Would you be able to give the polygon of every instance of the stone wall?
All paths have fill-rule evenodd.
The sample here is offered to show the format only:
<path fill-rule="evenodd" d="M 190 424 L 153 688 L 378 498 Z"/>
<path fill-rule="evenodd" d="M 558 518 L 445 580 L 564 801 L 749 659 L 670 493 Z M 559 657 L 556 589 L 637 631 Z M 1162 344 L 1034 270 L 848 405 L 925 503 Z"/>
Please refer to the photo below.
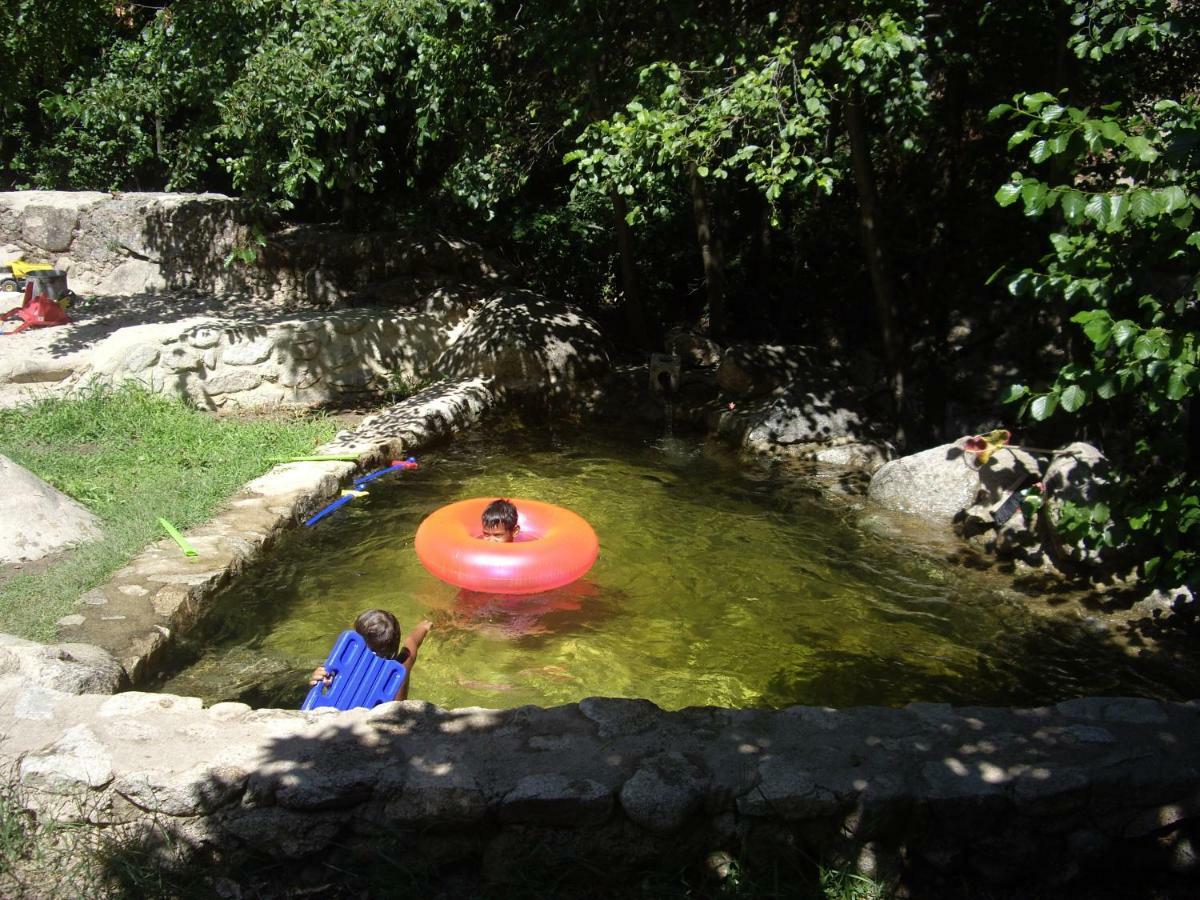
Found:
<path fill-rule="evenodd" d="M 443 710 L 419 701 L 390 702 L 372 710 L 293 712 L 222 703 L 204 710 L 199 699 L 140 693 L 74 696 L 43 689 L 31 697 L 20 676 L 0 678 L 0 756 L 16 773 L 25 803 L 46 814 L 108 825 L 152 821 L 188 851 L 253 849 L 279 859 L 349 865 L 355 850 L 385 838 L 398 866 L 481 858 L 488 878 L 575 866 L 612 875 L 646 865 L 668 871 L 724 849 L 749 862 L 802 854 L 880 877 L 917 865 L 998 883 L 1060 882 L 1103 862 L 1196 871 L 1200 705 L 1095 697 L 1027 711 L 914 704 L 906 708 L 743 710 L 704 708 L 665 712 L 646 701 L 593 698 L 553 709 Z"/>
<path fill-rule="evenodd" d="M 449 346 L 454 327 L 469 313 L 466 304 L 446 300 L 444 294 L 433 294 L 421 309 L 404 311 L 369 308 L 283 314 L 246 310 L 233 314 L 200 311 L 158 321 L 149 311 L 139 316 L 113 313 L 126 321 L 107 321 L 104 314 L 81 317 L 81 324 L 25 333 L 5 339 L 8 353 L 0 358 L 0 408 L 20 405 L 34 398 L 63 395 L 92 384 L 116 385 L 136 380 L 156 392 L 185 397 L 201 408 L 309 407 L 383 393 L 397 378 L 411 384 L 429 376 L 434 361 Z"/>
<path fill-rule="evenodd" d="M 255 297 L 270 302 L 328 305 L 353 298 L 384 302 L 413 299 L 409 284 L 415 280 L 480 284 L 502 280 L 497 262 L 474 243 L 433 234 L 402 232 L 345 233 L 318 227 L 284 226 L 256 220 L 246 202 L 218 194 L 25 191 L 0 193 L 0 264 L 20 253 L 28 260 L 47 261 L 68 272 L 70 285 L 77 293 L 113 296 L 153 295 L 184 290 Z M 226 262 L 234 252 L 253 251 L 254 262 Z"/>
<path fill-rule="evenodd" d="M 234 324 L 205 317 L 164 325 L 143 325 L 120 330 L 93 354 L 91 368 L 79 381 L 115 384 L 135 379 L 156 392 L 182 395 L 201 408 L 285 406 L 310 407 L 363 394 L 380 394 L 397 378 L 413 382 L 429 373 L 432 363 L 449 344 L 449 328 L 466 313 L 465 307 L 450 313 L 388 313 L 370 309 L 299 315 L 261 323 Z"/>
<path fill-rule="evenodd" d="M 249 240 L 244 204 L 219 194 L 197 194 L 26 191 L 0 193 L 0 245 L 4 245 L 4 259 L 19 251 L 28 259 L 48 261 L 69 272 L 71 287 L 78 292 L 123 295 L 153 293 L 189 286 L 216 291 L 237 290 L 236 272 L 222 265 L 226 254 Z"/>

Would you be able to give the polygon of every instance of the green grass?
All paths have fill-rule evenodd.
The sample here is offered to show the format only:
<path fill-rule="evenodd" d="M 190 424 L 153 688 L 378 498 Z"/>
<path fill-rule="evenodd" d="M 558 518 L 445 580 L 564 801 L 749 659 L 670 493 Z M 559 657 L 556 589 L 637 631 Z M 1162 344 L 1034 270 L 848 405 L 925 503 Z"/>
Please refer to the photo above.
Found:
<path fill-rule="evenodd" d="M 68 613 L 79 596 L 101 583 L 148 544 L 165 536 L 156 519 L 162 516 L 183 530 L 207 520 L 222 502 L 246 482 L 271 468 L 270 457 L 306 454 L 333 436 L 336 424 L 324 417 L 278 415 L 243 419 L 219 418 L 199 411 L 181 402 L 129 386 L 116 390 L 94 390 L 67 400 L 47 399 L 30 408 L 0 412 L 0 452 L 92 510 L 103 521 L 104 537 L 80 546 L 43 572 L 19 573 L 0 584 L 0 630 L 43 641 L 53 636 L 55 620 Z"/>

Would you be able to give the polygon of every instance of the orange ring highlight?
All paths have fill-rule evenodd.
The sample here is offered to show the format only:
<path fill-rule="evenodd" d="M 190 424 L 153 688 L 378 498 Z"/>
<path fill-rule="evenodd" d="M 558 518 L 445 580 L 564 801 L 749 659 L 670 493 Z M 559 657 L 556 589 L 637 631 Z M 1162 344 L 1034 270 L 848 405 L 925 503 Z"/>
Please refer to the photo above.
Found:
<path fill-rule="evenodd" d="M 441 580 L 468 590 L 492 593 L 527 594 L 550 590 L 574 582 L 591 568 L 598 554 L 598 539 L 592 527 L 579 515 L 564 508 L 532 499 L 510 498 L 518 511 L 519 532 L 512 543 L 489 542 L 482 539 L 481 514 L 495 497 L 485 497 L 460 501 L 437 509 L 422 521 L 416 532 L 414 547 L 421 562 L 430 573 Z"/>

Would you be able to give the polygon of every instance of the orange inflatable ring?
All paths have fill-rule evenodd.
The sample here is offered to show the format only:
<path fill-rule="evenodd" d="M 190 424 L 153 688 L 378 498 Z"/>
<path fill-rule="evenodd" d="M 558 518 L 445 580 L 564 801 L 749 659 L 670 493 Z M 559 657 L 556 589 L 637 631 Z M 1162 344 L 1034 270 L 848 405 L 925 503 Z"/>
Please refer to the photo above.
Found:
<path fill-rule="evenodd" d="M 417 529 L 414 546 L 419 559 L 428 571 L 441 580 L 469 590 L 492 593 L 529 594 L 553 589 L 573 582 L 590 569 L 598 555 L 598 539 L 593 529 L 582 517 L 567 509 L 535 500 L 512 498 L 518 512 L 519 533 L 511 544 L 482 540 L 481 514 L 494 497 L 469 499 L 444 506 L 427 516 Z"/>

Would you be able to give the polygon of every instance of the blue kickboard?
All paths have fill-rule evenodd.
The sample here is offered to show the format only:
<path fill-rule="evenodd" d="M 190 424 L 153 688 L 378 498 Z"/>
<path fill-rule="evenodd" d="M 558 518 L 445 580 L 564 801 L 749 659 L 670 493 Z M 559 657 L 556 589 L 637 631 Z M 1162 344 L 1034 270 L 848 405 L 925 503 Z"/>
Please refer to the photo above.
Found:
<path fill-rule="evenodd" d="M 394 700 L 407 675 L 407 670 L 399 661 L 382 659 L 367 648 L 364 637 L 349 629 L 340 634 L 324 664 L 325 671 L 334 673 L 332 684 L 327 688 L 321 683 L 312 686 L 301 707 L 301 711 L 324 707 L 334 707 L 341 710 L 363 707 L 371 708 L 381 703 Z"/>

